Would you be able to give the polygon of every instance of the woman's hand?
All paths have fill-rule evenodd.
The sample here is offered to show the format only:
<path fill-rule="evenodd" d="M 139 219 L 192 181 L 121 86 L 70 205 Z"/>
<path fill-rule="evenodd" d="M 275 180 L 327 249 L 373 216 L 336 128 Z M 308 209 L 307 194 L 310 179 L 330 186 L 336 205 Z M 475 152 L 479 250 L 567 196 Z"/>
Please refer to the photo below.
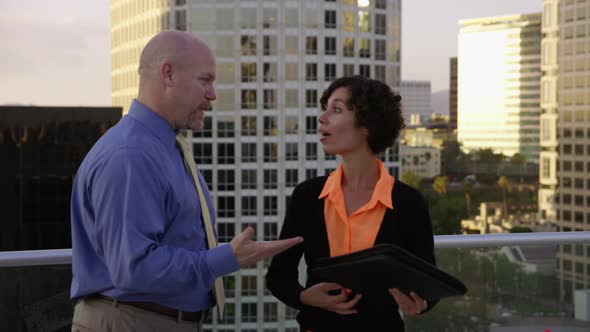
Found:
<path fill-rule="evenodd" d="M 403 314 L 406 317 L 417 315 L 425 310 L 427 306 L 427 302 L 414 292 L 410 292 L 410 296 L 408 296 L 397 289 L 393 288 L 388 290 L 389 292 L 397 303 Z"/>
<path fill-rule="evenodd" d="M 318 283 L 306 289 L 300 293 L 300 298 L 301 302 L 307 305 L 320 308 L 325 310 L 334 312 L 343 315 L 355 314 L 359 312 L 354 308 L 363 295 L 357 293 L 352 300 L 347 301 L 347 298 L 350 291 L 335 283 Z M 341 291 L 336 295 L 330 295 L 329 292 L 339 290 Z"/>

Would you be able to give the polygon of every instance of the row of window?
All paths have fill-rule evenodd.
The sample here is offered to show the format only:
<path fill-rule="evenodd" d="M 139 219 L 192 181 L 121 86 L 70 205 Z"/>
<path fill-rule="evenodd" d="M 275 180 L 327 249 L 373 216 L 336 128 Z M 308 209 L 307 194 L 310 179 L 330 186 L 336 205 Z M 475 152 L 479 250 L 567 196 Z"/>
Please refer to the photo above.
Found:
<path fill-rule="evenodd" d="M 225 138 L 235 137 L 236 133 L 234 119 L 217 119 L 216 137 Z M 257 136 L 258 133 L 257 116 L 243 116 L 238 120 L 241 124 L 240 131 L 241 136 Z M 263 124 L 261 133 L 265 136 L 277 136 L 279 128 L 277 122 L 278 120 L 276 116 L 263 116 L 262 119 Z M 295 135 L 299 133 L 298 116 L 285 116 L 285 121 L 283 129 L 283 133 L 290 135 Z M 200 137 L 209 138 L 213 137 L 212 117 L 205 117 L 204 126 L 202 130 L 194 133 L 194 137 Z M 317 116 L 305 116 L 305 134 L 317 134 Z"/>
<path fill-rule="evenodd" d="M 358 56 L 362 58 L 371 58 L 371 38 L 359 38 L 357 44 L 354 37 L 342 37 L 341 55 L 345 57 L 354 57 L 358 51 Z M 310 55 L 315 55 L 319 54 L 318 50 L 323 49 L 323 55 L 337 55 L 337 38 L 332 36 L 324 37 L 324 45 L 318 45 L 318 36 L 305 36 L 305 54 Z M 217 36 L 217 44 L 214 50 L 218 56 L 225 57 L 234 57 L 233 36 Z M 245 56 L 258 55 L 257 46 L 257 35 L 241 35 L 240 40 L 240 55 Z M 263 41 L 262 50 L 262 55 L 277 55 L 278 51 L 277 42 L 277 36 L 271 36 L 265 35 L 261 37 Z M 388 41 L 384 39 L 374 39 L 373 44 L 374 60 L 386 60 L 386 53 Z M 287 54 L 299 54 L 298 37 L 289 35 L 285 37 L 285 49 Z"/>
<path fill-rule="evenodd" d="M 240 159 L 236 159 L 235 149 L 236 143 L 217 143 L 217 164 L 235 164 L 239 161 L 244 162 L 255 162 L 258 160 L 257 143 L 241 143 L 242 150 Z M 214 159 L 213 154 L 213 143 L 195 143 L 193 146 L 195 160 L 197 164 L 212 164 Z M 262 143 L 263 150 L 261 158 L 265 162 L 274 162 L 278 161 L 278 144 L 273 142 L 266 142 Z M 287 142 L 285 146 L 284 156 L 286 160 L 290 160 L 294 161 L 299 160 L 298 149 L 298 143 Z M 305 145 L 305 160 L 313 161 L 318 159 L 318 143 L 307 142 Z M 335 156 L 327 156 L 325 160 L 335 160 Z"/>
<path fill-rule="evenodd" d="M 319 28 L 330 29 L 336 29 L 339 25 L 344 32 L 351 32 L 372 33 L 382 35 L 386 34 L 388 26 L 387 13 L 374 13 L 363 10 L 342 10 L 339 24 L 337 10 L 325 9 L 322 16 L 321 11 L 316 8 L 305 8 L 300 22 L 298 8 L 285 8 L 283 17 L 279 17 L 277 8 L 262 8 L 262 14 L 260 18 L 255 7 L 241 7 L 239 11 L 239 19 L 235 20 L 235 8 L 200 8 L 191 12 L 191 29 L 199 31 L 235 31 L 237 27 L 241 30 L 262 28 L 267 29 L 276 29 L 280 27 L 289 28 L 300 28 L 315 29 Z M 187 12 L 185 8 L 180 8 L 175 10 L 175 25 L 177 29 L 184 31 L 187 27 Z M 398 21 L 391 20 L 389 24 L 393 27 L 400 25 Z"/>
<path fill-rule="evenodd" d="M 242 62 L 240 68 L 240 80 L 242 83 L 259 82 L 257 62 Z M 263 63 L 262 78 L 262 82 L 277 82 L 278 78 L 277 63 Z M 219 83 L 227 84 L 233 82 L 233 65 L 229 64 L 221 64 L 219 71 L 220 78 Z M 298 63 L 285 63 L 284 67 L 285 71 L 284 77 L 286 81 L 299 81 Z M 318 81 L 319 77 L 318 63 L 306 63 L 304 77 L 306 81 Z M 332 81 L 336 79 L 338 74 L 336 63 L 325 63 L 323 66 L 323 79 L 326 81 Z M 263 91 L 264 109 L 276 108 L 276 95 L 275 90 L 265 89 Z M 375 65 L 375 79 L 385 82 L 386 65 Z M 251 107 L 249 102 L 256 103 L 256 90 L 252 96 L 245 95 L 251 90 L 242 90 L 242 104 L 247 103 L 246 107 Z M 355 74 L 355 64 L 342 64 L 341 73 L 342 76 L 351 76 Z M 371 77 L 371 64 L 359 64 L 357 73 L 362 76 Z M 307 104 L 315 103 L 315 100 Z"/>
<path fill-rule="evenodd" d="M 240 304 L 241 310 L 241 323 L 257 322 L 258 316 L 257 302 L 244 302 Z M 279 317 L 278 314 L 278 303 L 274 302 L 265 302 L 263 305 L 262 320 L 265 322 L 277 322 Z M 221 325 L 230 324 L 235 324 L 236 320 L 236 310 L 235 308 L 236 304 L 230 302 L 225 304 L 224 318 L 220 322 Z M 285 318 L 291 320 L 296 318 L 297 311 L 285 305 L 285 310 L 284 314 Z M 217 331 L 236 331 L 233 329 L 219 329 L 218 327 Z M 241 332 L 252 331 L 258 331 L 255 329 L 242 329 Z M 209 319 L 204 322 L 206 324 L 211 324 L 210 316 Z M 276 329 L 265 329 L 262 331 L 276 331 Z M 295 329 L 294 332 L 299 330 Z M 287 328 L 285 331 L 289 331 Z"/>
<path fill-rule="evenodd" d="M 222 191 L 230 191 L 235 190 L 236 186 L 235 181 L 235 170 L 227 170 L 219 169 L 217 172 L 217 190 Z M 259 187 L 257 183 L 257 170 L 253 169 L 245 169 L 240 171 L 241 179 L 241 189 L 256 189 Z M 264 183 L 263 186 L 264 189 L 278 189 L 277 175 L 276 170 L 263 170 Z M 298 169 L 285 169 L 285 187 L 295 187 L 299 182 Z M 209 188 L 213 188 L 212 183 L 213 171 L 209 169 L 200 169 L 201 172 Z M 319 176 L 317 169 L 305 169 L 305 179 L 308 179 Z M 329 174 L 334 169 L 328 168 L 325 169 L 325 174 Z"/>

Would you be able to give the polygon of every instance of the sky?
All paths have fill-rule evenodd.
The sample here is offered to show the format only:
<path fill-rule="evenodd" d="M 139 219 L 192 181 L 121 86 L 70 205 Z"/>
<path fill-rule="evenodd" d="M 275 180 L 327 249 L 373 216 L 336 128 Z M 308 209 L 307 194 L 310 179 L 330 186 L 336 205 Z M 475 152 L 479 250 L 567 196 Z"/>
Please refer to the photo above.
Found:
<path fill-rule="evenodd" d="M 0 94 L 0 104 L 59 106 L 111 106 L 109 10 L 109 0 L 0 0 Z M 458 27 L 458 20 L 462 19 L 501 15 L 541 12 L 542 0 L 402 0 L 402 80 L 428 80 L 432 82 L 432 92 L 448 90 L 449 72 L 449 58 L 456 55 Z"/>

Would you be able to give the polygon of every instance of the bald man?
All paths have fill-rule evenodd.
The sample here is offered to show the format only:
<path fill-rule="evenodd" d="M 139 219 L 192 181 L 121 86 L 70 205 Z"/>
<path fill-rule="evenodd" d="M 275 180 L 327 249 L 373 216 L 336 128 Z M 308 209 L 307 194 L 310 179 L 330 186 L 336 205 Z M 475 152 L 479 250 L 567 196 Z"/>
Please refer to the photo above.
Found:
<path fill-rule="evenodd" d="M 187 32 L 165 31 L 152 38 L 141 53 L 139 71 L 140 79 L 138 97 L 132 103 L 128 113 L 95 144 L 80 166 L 73 185 L 71 204 L 72 249 L 73 254 L 71 296 L 76 303 L 71 331 L 201 331 L 203 321 L 214 304 L 211 294 L 215 279 L 278 253 L 300 242 L 301 238 L 264 242 L 253 242 L 254 229 L 248 228 L 226 244 L 208 249 L 202 206 L 191 174 L 185 167 L 181 151 L 177 148 L 176 135 L 180 129 L 201 130 L 204 122 L 204 113 L 216 98 L 214 89 L 215 61 L 211 50 L 199 39 Z M 209 210 L 214 215 L 211 197 L 200 172 L 197 179 L 205 189 L 203 195 Z"/>

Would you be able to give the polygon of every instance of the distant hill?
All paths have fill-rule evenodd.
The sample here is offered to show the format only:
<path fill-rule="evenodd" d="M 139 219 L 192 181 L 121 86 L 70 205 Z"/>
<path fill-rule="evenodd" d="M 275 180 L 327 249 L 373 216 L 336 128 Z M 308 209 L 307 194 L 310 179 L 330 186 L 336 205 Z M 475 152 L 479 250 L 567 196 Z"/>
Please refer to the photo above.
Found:
<path fill-rule="evenodd" d="M 441 90 L 443 91 L 438 91 L 431 94 L 431 99 L 433 111 L 437 113 L 448 114 L 449 114 L 449 90 Z"/>

